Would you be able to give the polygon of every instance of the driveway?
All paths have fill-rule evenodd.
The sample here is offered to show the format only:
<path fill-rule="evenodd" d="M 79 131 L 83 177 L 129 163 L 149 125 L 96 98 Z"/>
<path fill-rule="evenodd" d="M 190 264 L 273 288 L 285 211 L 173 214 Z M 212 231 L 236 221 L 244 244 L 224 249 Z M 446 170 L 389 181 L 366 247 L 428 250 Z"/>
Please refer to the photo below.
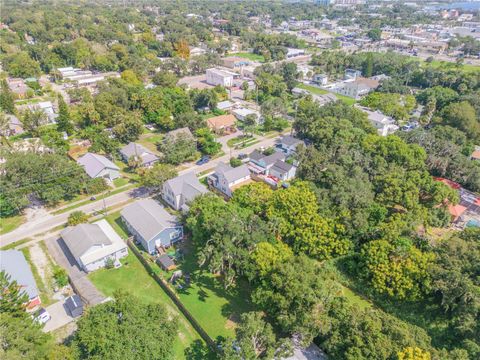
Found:
<path fill-rule="evenodd" d="M 101 293 L 90 281 L 87 276 L 87 273 L 80 268 L 61 237 L 51 237 L 45 241 L 50 253 L 58 264 L 67 271 L 73 288 L 75 291 L 81 298 L 83 302 L 93 306 L 104 301 L 105 297 Z"/>
<path fill-rule="evenodd" d="M 58 302 L 45 308 L 51 316 L 51 318 L 44 326 L 42 330 L 45 332 L 50 332 L 60 328 L 75 320 L 70 316 L 65 306 L 63 301 L 57 301 Z"/>

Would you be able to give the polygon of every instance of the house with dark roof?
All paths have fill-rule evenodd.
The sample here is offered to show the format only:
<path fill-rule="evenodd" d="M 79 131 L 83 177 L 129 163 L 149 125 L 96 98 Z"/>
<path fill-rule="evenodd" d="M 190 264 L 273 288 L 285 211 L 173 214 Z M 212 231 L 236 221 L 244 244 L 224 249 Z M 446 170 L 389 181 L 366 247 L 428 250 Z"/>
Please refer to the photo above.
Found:
<path fill-rule="evenodd" d="M 291 135 L 286 135 L 281 138 L 278 144 L 278 147 L 288 156 L 292 155 L 296 153 L 296 149 L 298 145 L 303 143 L 303 141 Z"/>
<path fill-rule="evenodd" d="M 110 180 L 110 181 L 120 177 L 120 170 L 118 166 L 104 156 L 92 153 L 87 153 L 81 157 L 77 159 L 77 163 L 83 166 L 87 174 L 92 178 L 104 178 Z"/>
<path fill-rule="evenodd" d="M 153 153 L 142 145 L 134 142 L 130 142 L 130 143 L 126 145 L 119 151 L 124 161 L 128 163 L 128 160 L 133 157 L 140 161 L 141 166 L 146 167 L 150 167 L 160 159 Z"/>
<path fill-rule="evenodd" d="M 294 178 L 296 174 L 297 167 L 292 164 L 280 160 L 275 162 L 269 171 L 269 175 L 273 176 L 277 178 L 282 181 L 286 181 L 290 180 Z"/>
<path fill-rule="evenodd" d="M 283 161 L 286 159 L 286 155 L 282 151 L 277 151 L 270 155 L 265 155 L 261 152 L 255 149 L 249 156 L 249 168 L 253 173 L 268 175 L 270 169 L 276 161 Z"/>
<path fill-rule="evenodd" d="M 82 270 L 89 272 L 105 267 L 109 261 L 117 262 L 119 259 L 128 255 L 127 245 L 114 230 L 106 220 L 103 219 L 92 224 L 81 224 L 64 229 L 60 234 L 68 249 Z"/>
<path fill-rule="evenodd" d="M 10 281 L 16 281 L 17 285 L 20 287 L 21 293 L 25 293 L 28 297 L 27 309 L 31 309 L 41 304 L 41 300 L 39 294 L 39 292 L 30 267 L 25 258 L 24 254 L 20 251 L 11 249 L 13 250 L 0 251 L 0 271 L 5 273 L 10 277 Z"/>
<path fill-rule="evenodd" d="M 64 304 L 70 315 L 74 318 L 82 315 L 83 313 L 83 304 L 81 298 L 76 294 L 75 294 L 67 298 L 66 298 L 66 299 Z"/>
<path fill-rule="evenodd" d="M 143 199 L 134 202 L 126 207 L 121 211 L 121 215 L 122 219 L 129 231 L 148 253 L 154 254 L 158 247 L 168 248 L 174 243 L 183 239 L 183 226 L 178 222 L 177 218 L 169 213 L 158 203 L 152 199 Z"/>
<path fill-rule="evenodd" d="M 209 184 L 221 192 L 228 197 L 232 197 L 233 190 L 241 184 L 251 179 L 250 175 L 250 171 L 247 165 L 245 164 L 235 168 L 227 164 L 221 162 L 217 166 L 214 173 L 207 178 Z"/>
<path fill-rule="evenodd" d="M 162 197 L 174 210 L 188 210 L 188 204 L 198 196 L 209 191 L 203 184 L 201 184 L 197 177 L 193 172 L 190 172 L 166 181 L 164 182 L 162 192 Z"/>

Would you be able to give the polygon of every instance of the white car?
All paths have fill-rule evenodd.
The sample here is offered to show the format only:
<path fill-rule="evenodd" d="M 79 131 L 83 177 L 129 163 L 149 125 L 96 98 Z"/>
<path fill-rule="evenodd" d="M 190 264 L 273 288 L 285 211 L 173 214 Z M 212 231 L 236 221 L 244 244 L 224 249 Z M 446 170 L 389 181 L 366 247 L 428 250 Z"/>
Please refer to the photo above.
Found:
<path fill-rule="evenodd" d="M 38 322 L 42 324 L 44 324 L 50 320 L 51 318 L 51 316 L 46 309 L 42 308 L 36 313 L 35 320 Z"/>

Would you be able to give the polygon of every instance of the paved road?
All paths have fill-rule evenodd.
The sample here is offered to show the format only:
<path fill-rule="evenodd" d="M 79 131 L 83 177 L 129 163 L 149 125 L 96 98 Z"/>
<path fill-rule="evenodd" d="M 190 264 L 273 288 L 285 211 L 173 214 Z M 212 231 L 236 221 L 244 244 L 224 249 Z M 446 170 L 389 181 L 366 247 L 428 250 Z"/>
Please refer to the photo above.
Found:
<path fill-rule="evenodd" d="M 50 214 L 38 219 L 25 223 L 15 230 L 0 237 L 0 248 L 17 241 L 47 232 L 56 227 L 65 224 L 70 213 L 74 211 L 82 211 L 88 214 L 104 209 L 103 199 L 98 200 L 64 213 L 56 215 Z M 179 171 L 180 176 L 193 170 L 197 174 L 207 170 L 214 169 L 219 162 L 228 162 L 231 157 L 235 157 L 241 153 L 249 153 L 262 146 L 267 147 L 274 145 L 278 138 L 278 137 L 267 139 L 262 140 L 258 143 L 243 149 L 235 150 L 229 150 L 226 154 L 207 163 L 199 166 L 193 163 L 184 164 L 188 167 L 183 170 Z M 108 207 L 118 206 L 132 199 L 148 196 L 145 190 L 139 188 L 135 188 L 116 194 L 105 199 L 105 206 Z"/>

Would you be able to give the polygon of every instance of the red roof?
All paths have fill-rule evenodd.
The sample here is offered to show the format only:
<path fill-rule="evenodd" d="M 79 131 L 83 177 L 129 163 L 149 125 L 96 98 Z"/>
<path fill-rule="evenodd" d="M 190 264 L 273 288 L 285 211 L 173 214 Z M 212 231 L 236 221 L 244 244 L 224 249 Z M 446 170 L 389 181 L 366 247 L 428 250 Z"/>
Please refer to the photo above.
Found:
<path fill-rule="evenodd" d="M 452 188 L 457 190 L 461 189 L 461 185 L 455 182 L 448 179 L 443 178 L 439 177 L 434 177 L 434 180 L 441 182 Z"/>
<path fill-rule="evenodd" d="M 448 209 L 449 209 L 450 214 L 454 217 L 457 218 L 463 214 L 467 208 L 465 206 L 459 205 L 449 205 Z"/>

